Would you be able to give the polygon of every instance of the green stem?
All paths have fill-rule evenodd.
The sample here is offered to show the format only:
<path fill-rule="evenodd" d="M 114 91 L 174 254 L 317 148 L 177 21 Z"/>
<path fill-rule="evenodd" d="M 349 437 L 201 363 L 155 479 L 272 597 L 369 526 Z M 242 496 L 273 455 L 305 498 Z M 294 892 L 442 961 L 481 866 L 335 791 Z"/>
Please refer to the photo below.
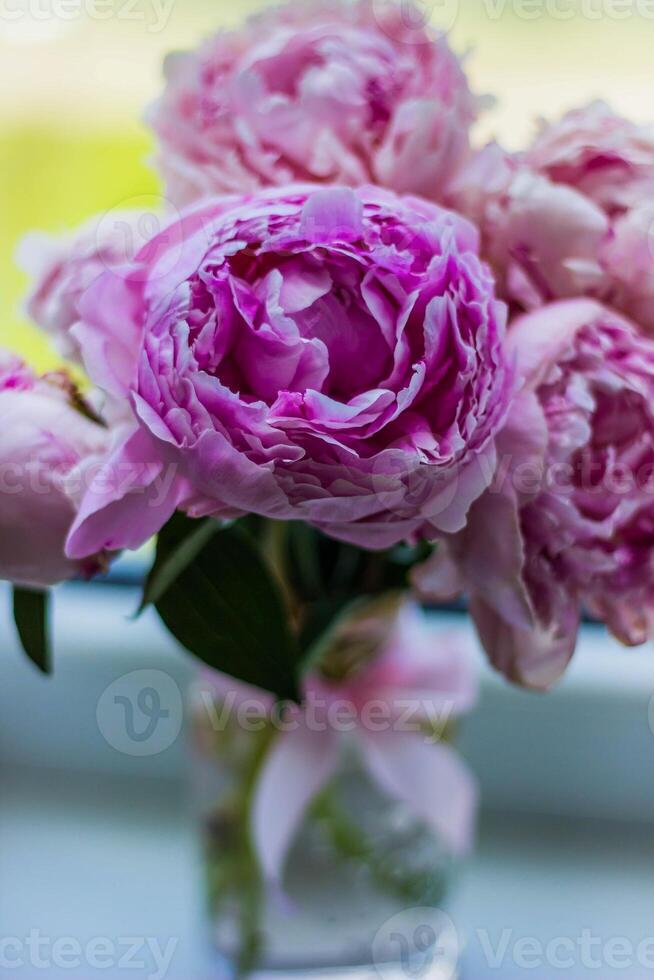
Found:
<path fill-rule="evenodd" d="M 264 894 L 262 877 L 250 834 L 250 816 L 258 778 L 275 733 L 272 725 L 267 725 L 255 740 L 254 748 L 238 781 L 238 788 L 232 797 L 217 806 L 212 819 L 219 831 L 207 850 L 209 899 L 212 915 L 217 918 L 223 905 L 231 897 L 236 899 L 239 917 L 239 948 L 236 961 L 236 974 L 238 978 L 247 977 L 256 966 L 261 953 L 262 941 L 261 926 Z"/>
<path fill-rule="evenodd" d="M 437 905 L 444 895 L 446 887 L 444 876 L 425 871 L 405 871 L 389 863 L 385 855 L 381 854 L 367 835 L 336 801 L 333 790 L 327 790 L 317 800 L 312 813 L 317 818 L 333 849 L 341 858 L 364 866 L 380 889 L 403 902 L 424 902 L 427 894 L 432 904 Z"/>

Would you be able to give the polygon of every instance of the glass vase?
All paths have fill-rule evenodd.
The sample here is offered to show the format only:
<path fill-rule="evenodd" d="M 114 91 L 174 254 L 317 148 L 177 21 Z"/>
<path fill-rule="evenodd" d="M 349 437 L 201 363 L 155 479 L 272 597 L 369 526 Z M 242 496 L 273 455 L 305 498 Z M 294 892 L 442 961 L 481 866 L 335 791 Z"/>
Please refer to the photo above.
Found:
<path fill-rule="evenodd" d="M 247 726 L 211 684 L 199 680 L 191 694 L 196 805 L 200 818 L 211 938 L 227 977 L 246 976 L 256 970 L 281 977 L 306 976 L 357 978 L 452 980 L 458 976 L 459 937 L 444 910 L 456 863 L 430 828 L 404 804 L 389 797 L 370 777 L 355 736 L 342 736 L 337 770 L 307 809 L 285 860 L 283 878 L 277 887 L 266 883 L 253 847 L 251 829 L 252 796 L 261 768 L 279 733 L 269 719 L 249 714 Z"/>

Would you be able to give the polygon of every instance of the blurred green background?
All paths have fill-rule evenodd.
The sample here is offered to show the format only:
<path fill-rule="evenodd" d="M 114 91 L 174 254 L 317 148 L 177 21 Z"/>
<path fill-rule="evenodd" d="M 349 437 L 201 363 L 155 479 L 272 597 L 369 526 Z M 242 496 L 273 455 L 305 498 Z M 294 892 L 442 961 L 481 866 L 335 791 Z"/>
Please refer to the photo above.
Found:
<path fill-rule="evenodd" d="M 143 110 L 161 87 L 161 63 L 166 51 L 190 47 L 216 28 L 241 21 L 250 11 L 266 6 L 266 0 L 101 0 L 0 0 L 0 343 L 20 351 L 40 367 L 51 366 L 54 357 L 46 342 L 23 318 L 19 309 L 26 283 L 12 259 L 22 234 L 36 228 L 58 231 L 70 228 L 94 213 L 129 203 L 131 198 L 159 193 L 156 177 L 146 167 L 151 145 L 141 121 Z M 467 66 L 477 92 L 492 93 L 499 99 L 477 128 L 478 142 L 495 135 L 511 148 L 518 148 L 529 136 L 538 115 L 550 116 L 594 97 L 605 97 L 618 109 L 644 122 L 654 115 L 652 100 L 654 4 L 623 0 L 426 0 L 422 7 L 431 10 L 434 22 L 448 28 L 454 48 L 467 56 Z"/>

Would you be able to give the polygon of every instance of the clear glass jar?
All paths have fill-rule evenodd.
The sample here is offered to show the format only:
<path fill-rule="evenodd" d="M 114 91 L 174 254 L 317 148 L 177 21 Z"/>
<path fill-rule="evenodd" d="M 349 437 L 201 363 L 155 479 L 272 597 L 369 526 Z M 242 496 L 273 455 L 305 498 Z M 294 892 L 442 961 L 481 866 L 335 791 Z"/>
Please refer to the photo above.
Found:
<path fill-rule="evenodd" d="M 277 735 L 271 727 L 256 732 L 244 730 L 224 708 L 224 700 L 199 681 L 191 695 L 195 757 L 195 788 L 202 829 L 210 928 L 213 944 L 238 977 L 258 969 L 285 977 L 297 970 L 303 977 L 315 970 L 319 976 L 360 976 L 356 969 L 375 966 L 376 973 L 362 972 L 361 978 L 452 980 L 457 976 L 458 940 L 448 917 L 440 911 L 446 901 L 454 864 L 431 830 L 403 805 L 385 795 L 371 779 L 357 750 L 356 739 L 344 740 L 339 772 L 315 798 L 292 845 L 285 863 L 282 889 L 265 888 L 250 836 L 250 810 L 255 783 L 265 756 Z"/>

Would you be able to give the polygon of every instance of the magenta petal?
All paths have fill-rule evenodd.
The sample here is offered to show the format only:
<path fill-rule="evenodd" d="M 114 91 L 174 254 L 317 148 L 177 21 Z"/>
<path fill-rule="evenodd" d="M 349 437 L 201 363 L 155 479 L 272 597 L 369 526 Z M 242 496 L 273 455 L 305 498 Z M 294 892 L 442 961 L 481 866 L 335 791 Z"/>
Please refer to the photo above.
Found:
<path fill-rule="evenodd" d="M 472 457 L 453 472 L 451 478 L 445 480 L 443 485 L 436 489 L 421 509 L 425 520 L 438 532 L 453 534 L 465 528 L 468 513 L 472 503 L 478 499 L 492 480 L 495 470 L 497 457 L 495 444 L 491 443 L 485 451 Z"/>
<path fill-rule="evenodd" d="M 549 624 L 535 623 L 531 630 L 513 626 L 491 606 L 481 598 L 471 600 L 470 611 L 485 649 L 494 667 L 512 682 L 539 691 L 547 691 L 561 678 L 573 655 L 576 646 L 579 623 L 579 610 L 572 596 L 565 613 L 560 619 Z"/>
<path fill-rule="evenodd" d="M 283 311 L 288 314 L 297 313 L 306 309 L 329 292 L 333 282 L 326 268 L 316 267 L 296 260 L 285 263 L 280 269 L 282 277 L 282 283 L 280 293 L 280 301 Z"/>
<path fill-rule="evenodd" d="M 393 798 L 407 804 L 413 814 L 427 824 L 453 854 L 460 856 L 469 852 L 473 846 L 478 795 L 476 781 L 464 763 L 450 746 L 443 744 L 429 744 L 425 738 L 412 732 L 385 731 L 377 733 L 365 733 L 361 738 L 366 764 L 371 774 L 381 788 Z"/>
<path fill-rule="evenodd" d="M 67 540 L 66 553 L 70 558 L 81 558 L 101 552 L 138 548 L 163 526 L 176 509 L 187 489 L 177 473 L 158 456 L 156 444 L 150 435 L 138 429 L 104 462 L 93 476 Z"/>
<path fill-rule="evenodd" d="M 138 281 L 138 267 L 127 267 L 106 272 L 93 283 L 80 299 L 79 305 L 80 321 L 70 332 L 80 349 L 85 366 L 91 378 L 100 388 L 117 397 L 125 397 L 136 380 L 136 364 L 142 338 L 141 303 L 141 287 Z"/>
<path fill-rule="evenodd" d="M 300 230 L 308 241 L 317 243 L 336 240 L 355 241 L 363 236 L 364 232 L 362 203 L 352 190 L 345 188 L 318 190 L 310 196 L 303 207 Z"/>
<path fill-rule="evenodd" d="M 249 460 L 246 455 L 237 451 L 225 436 L 218 432 L 208 431 L 202 434 L 195 447 L 182 458 L 184 470 L 193 486 L 222 507 L 227 506 L 276 518 L 282 519 L 289 514 L 289 504 L 286 496 L 280 488 L 270 467 L 258 466 Z"/>
<path fill-rule="evenodd" d="M 289 848 L 310 803 L 333 776 L 339 759 L 338 739 L 333 731 L 311 731 L 301 719 L 297 719 L 297 729 L 280 734 L 268 754 L 256 785 L 251 814 L 251 823 L 254 846 L 266 880 L 273 885 L 279 883 Z"/>
<path fill-rule="evenodd" d="M 360 705 L 382 702 L 390 707 L 390 717 L 400 721 L 408 703 L 416 704 L 417 718 L 424 719 L 442 718 L 447 721 L 471 710 L 477 700 L 478 690 L 478 675 L 472 652 L 461 633 L 443 633 L 418 605 L 406 600 L 392 619 L 385 624 L 386 637 L 379 656 L 355 675 L 347 687 L 355 702 Z"/>
<path fill-rule="evenodd" d="M 576 334 L 584 325 L 597 319 L 603 308 L 592 300 L 578 299 L 551 304 L 515 320 L 507 336 L 506 346 L 509 353 L 517 357 L 518 372 L 534 386 L 550 368 L 552 363 L 569 349 Z"/>
<path fill-rule="evenodd" d="M 458 598 L 465 591 L 465 581 L 462 575 L 462 570 L 454 560 L 448 547 L 445 543 L 438 542 L 436 551 L 430 559 L 423 564 L 414 568 L 411 574 L 412 585 L 422 600 L 429 602 L 450 602 Z"/>

